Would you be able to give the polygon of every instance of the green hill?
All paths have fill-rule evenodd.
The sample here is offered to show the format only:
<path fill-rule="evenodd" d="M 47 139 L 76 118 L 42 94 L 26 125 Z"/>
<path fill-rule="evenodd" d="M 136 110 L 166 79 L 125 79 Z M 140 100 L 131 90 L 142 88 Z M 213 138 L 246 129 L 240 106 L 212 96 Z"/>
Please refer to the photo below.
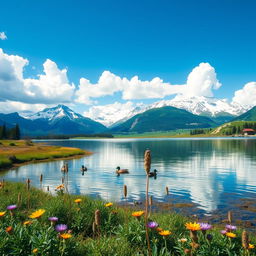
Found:
<path fill-rule="evenodd" d="M 184 110 L 169 106 L 166 107 L 151 109 L 133 117 L 121 124 L 112 128 L 111 131 L 117 133 L 137 132 L 140 133 L 146 132 L 167 131 L 179 129 L 186 129 L 207 128 L 211 127 L 216 126 L 216 123 L 209 118 L 201 116 L 195 115 L 185 110 Z"/>
<path fill-rule="evenodd" d="M 256 121 L 256 106 L 253 107 L 253 108 L 241 115 L 233 119 L 232 121 Z"/>

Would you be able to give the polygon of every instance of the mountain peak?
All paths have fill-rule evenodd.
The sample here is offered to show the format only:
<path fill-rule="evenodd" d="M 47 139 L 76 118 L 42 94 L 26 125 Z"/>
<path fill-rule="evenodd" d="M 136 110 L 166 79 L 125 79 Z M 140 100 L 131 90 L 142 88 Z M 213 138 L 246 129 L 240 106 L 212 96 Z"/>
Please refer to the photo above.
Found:
<path fill-rule="evenodd" d="M 32 120 L 41 119 L 45 119 L 49 121 L 52 121 L 60 119 L 65 117 L 71 120 L 77 119 L 82 117 L 80 114 L 76 113 L 68 107 L 62 104 L 60 104 L 56 106 L 51 108 L 46 108 L 43 110 L 31 115 L 27 116 L 27 118 Z"/>

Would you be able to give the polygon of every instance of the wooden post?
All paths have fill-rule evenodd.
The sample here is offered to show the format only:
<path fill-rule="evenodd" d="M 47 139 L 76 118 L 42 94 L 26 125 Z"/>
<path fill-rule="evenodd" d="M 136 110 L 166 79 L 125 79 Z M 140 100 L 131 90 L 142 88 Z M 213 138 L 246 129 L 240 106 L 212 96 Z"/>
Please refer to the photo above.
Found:
<path fill-rule="evenodd" d="M 42 183 L 43 179 L 43 174 L 41 174 L 40 177 L 40 183 Z"/>
<path fill-rule="evenodd" d="M 30 189 L 30 182 L 31 182 L 29 178 L 26 180 L 27 188 L 28 192 Z"/>
<path fill-rule="evenodd" d="M 166 185 L 166 194 L 169 195 L 169 189 Z"/>

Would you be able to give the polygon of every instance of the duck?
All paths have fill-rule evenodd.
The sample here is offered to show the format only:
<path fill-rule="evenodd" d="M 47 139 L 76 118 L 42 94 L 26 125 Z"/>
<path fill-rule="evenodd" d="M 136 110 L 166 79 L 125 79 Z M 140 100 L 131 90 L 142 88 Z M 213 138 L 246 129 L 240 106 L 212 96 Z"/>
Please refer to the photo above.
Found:
<path fill-rule="evenodd" d="M 119 165 L 116 169 L 116 173 L 119 174 L 125 174 L 129 173 L 128 169 L 120 169 Z"/>
<path fill-rule="evenodd" d="M 156 177 L 157 173 L 157 170 L 155 168 L 153 172 L 149 172 L 148 176 L 149 174 L 149 177 Z"/>
<path fill-rule="evenodd" d="M 87 170 L 87 166 L 86 168 L 83 164 L 80 170 L 82 172 L 88 171 Z"/>

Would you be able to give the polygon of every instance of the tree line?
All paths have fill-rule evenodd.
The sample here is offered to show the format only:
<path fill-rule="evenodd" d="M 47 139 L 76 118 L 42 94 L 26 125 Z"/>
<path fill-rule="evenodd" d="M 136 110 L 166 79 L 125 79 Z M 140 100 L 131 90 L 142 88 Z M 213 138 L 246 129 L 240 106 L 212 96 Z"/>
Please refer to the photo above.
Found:
<path fill-rule="evenodd" d="M 223 129 L 221 134 L 228 135 L 242 134 L 243 129 L 248 129 L 246 128 L 254 129 L 256 132 L 256 122 L 238 122 L 236 123 L 232 123 L 230 127 L 229 125 L 228 127 Z"/>
<path fill-rule="evenodd" d="M 18 124 L 15 125 L 15 127 L 11 128 L 6 127 L 5 123 L 3 126 L 0 126 L 0 139 L 6 139 L 19 140 L 20 138 L 20 129 Z"/>

